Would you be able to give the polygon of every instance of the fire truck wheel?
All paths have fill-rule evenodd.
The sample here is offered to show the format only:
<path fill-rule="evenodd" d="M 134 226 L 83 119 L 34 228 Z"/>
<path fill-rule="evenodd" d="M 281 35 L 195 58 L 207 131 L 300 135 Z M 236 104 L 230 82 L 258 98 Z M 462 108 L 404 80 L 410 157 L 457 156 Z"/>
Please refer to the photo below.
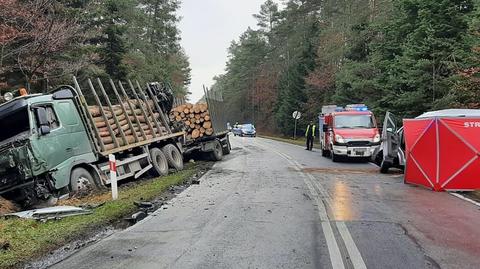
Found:
<path fill-rule="evenodd" d="M 72 170 L 70 178 L 70 186 L 71 190 L 73 193 L 82 192 L 88 191 L 96 189 L 96 186 L 95 181 L 89 171 L 84 168 L 80 167 L 77 167 Z"/>
<path fill-rule="evenodd" d="M 168 162 L 169 166 L 179 171 L 183 170 L 184 166 L 183 161 L 183 157 L 179 150 L 175 146 L 171 144 L 166 144 L 162 149 L 163 152 Z"/>
<path fill-rule="evenodd" d="M 332 152 L 331 155 L 333 163 L 334 162 L 339 162 L 340 158 L 340 156 Z"/>
<path fill-rule="evenodd" d="M 168 174 L 168 162 L 165 156 L 161 150 L 157 148 L 151 148 L 150 151 L 150 156 L 152 160 L 153 169 L 150 169 L 152 175 L 155 176 L 164 176 Z"/>

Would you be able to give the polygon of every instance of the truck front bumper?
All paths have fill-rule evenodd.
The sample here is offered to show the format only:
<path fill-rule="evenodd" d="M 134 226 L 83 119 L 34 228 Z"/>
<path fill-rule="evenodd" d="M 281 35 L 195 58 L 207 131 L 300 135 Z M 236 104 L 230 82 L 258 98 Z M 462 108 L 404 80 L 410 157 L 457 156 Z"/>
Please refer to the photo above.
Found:
<path fill-rule="evenodd" d="M 333 153 L 337 155 L 345 156 L 350 157 L 371 157 L 375 151 L 379 146 L 374 146 L 356 147 L 340 146 L 334 145 L 333 148 Z"/>

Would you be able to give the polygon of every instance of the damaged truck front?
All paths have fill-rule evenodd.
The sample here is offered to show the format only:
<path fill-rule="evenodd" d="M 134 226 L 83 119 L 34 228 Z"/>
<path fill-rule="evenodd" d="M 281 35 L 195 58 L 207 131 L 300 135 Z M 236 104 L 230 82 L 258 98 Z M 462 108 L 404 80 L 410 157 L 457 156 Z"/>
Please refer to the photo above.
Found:
<path fill-rule="evenodd" d="M 131 81 L 115 83 L 109 79 L 110 88 L 105 87 L 98 78 L 96 88 L 89 78 L 84 84 L 89 85 L 91 99 L 95 100 L 95 105 L 89 106 L 78 81 L 74 78 L 75 88 L 71 86 L 61 86 L 48 94 L 37 94 L 21 96 L 0 105 L 0 196 L 17 202 L 25 208 L 42 201 L 54 200 L 65 194 L 81 192 L 101 188 L 110 183 L 109 155 L 114 154 L 117 161 L 116 172 L 118 181 L 130 178 L 138 178 L 147 173 L 157 177 L 168 174 L 172 168 L 178 171 L 183 168 L 182 141 L 185 133 L 173 131 L 149 84 L 143 89 L 136 80 L 136 88 Z M 100 115 L 94 115 L 95 111 L 101 111 Z"/>
<path fill-rule="evenodd" d="M 68 182 L 58 182 L 52 175 L 52 170 L 53 166 L 58 166 L 58 163 L 49 163 L 45 156 L 50 151 L 43 149 L 44 140 L 47 139 L 45 135 L 50 133 L 51 124 L 55 124 L 53 115 L 49 115 L 46 104 L 53 101 L 47 97 L 39 95 L 29 95 L 31 96 L 17 98 L 0 106 L 0 125 L 2 129 L 0 133 L 0 195 L 13 200 L 19 201 L 26 205 L 34 204 L 38 198 L 48 198 L 50 194 L 50 190 L 55 189 L 61 190 L 60 184 L 64 187 L 68 186 Z M 56 144 L 54 147 L 62 147 L 63 140 L 55 136 Z M 66 160 L 65 156 L 56 156 L 57 160 Z M 57 188 L 52 187 L 57 184 Z"/>

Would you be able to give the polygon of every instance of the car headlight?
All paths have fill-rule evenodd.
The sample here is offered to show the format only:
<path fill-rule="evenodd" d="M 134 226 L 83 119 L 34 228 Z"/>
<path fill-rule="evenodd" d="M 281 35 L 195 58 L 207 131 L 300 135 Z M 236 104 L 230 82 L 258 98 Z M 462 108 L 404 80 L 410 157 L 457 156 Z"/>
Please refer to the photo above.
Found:
<path fill-rule="evenodd" d="M 374 138 L 373 139 L 373 143 L 377 143 L 380 142 L 381 139 L 380 134 L 376 134 Z"/>
<path fill-rule="evenodd" d="M 339 143 L 345 143 L 345 139 L 341 136 L 337 134 L 336 136 L 335 134 L 335 141 Z"/>
<path fill-rule="evenodd" d="M 6 101 L 9 101 L 13 99 L 13 94 L 10 92 L 8 92 L 3 95 L 5 96 L 3 96 Z"/>

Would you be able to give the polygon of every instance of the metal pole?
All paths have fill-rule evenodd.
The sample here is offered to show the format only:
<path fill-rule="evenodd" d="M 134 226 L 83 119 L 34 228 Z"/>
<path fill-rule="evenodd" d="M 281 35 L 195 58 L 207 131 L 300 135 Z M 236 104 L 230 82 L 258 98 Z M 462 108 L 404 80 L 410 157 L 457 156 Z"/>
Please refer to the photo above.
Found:
<path fill-rule="evenodd" d="M 294 127 L 295 125 L 294 130 L 294 140 L 296 140 L 296 136 L 297 124 L 297 120 L 295 117 L 295 123 Z"/>

